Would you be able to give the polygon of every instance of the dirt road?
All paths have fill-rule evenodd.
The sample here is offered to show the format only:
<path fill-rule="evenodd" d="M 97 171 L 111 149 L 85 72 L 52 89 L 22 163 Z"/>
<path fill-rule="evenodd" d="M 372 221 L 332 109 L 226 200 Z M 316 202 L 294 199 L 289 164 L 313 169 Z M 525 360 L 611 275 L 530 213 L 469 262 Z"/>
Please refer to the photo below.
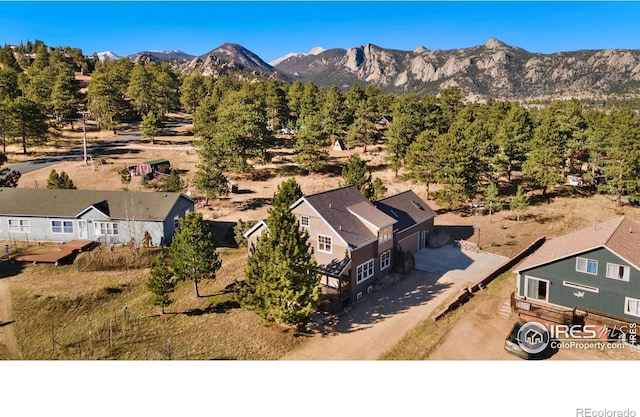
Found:
<path fill-rule="evenodd" d="M 14 332 L 13 331 L 12 319 L 11 300 L 9 289 L 8 290 L 7 278 L 0 279 L 0 359 L 20 359 L 20 356 Z"/>
<path fill-rule="evenodd" d="M 367 296 L 347 313 L 341 316 L 331 331 L 324 335 L 314 335 L 299 348 L 283 356 L 282 360 L 375 360 L 391 349 L 406 333 L 423 320 L 447 298 L 469 284 L 463 281 L 451 279 L 430 273 L 414 270 L 404 278 L 392 286 Z"/>

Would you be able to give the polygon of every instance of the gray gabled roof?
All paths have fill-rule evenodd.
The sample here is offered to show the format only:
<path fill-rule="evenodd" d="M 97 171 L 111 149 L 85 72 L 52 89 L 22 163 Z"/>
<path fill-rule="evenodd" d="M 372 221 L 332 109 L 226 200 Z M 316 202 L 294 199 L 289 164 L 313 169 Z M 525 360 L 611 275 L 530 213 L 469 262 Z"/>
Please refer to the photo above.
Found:
<path fill-rule="evenodd" d="M 621 216 L 603 223 L 597 224 L 581 230 L 548 240 L 521 264 L 515 272 L 520 272 L 603 247 L 608 249 L 627 261 L 636 268 L 640 270 L 640 225 L 625 217 Z"/>
<path fill-rule="evenodd" d="M 49 217 L 74 218 L 89 208 L 94 207 L 112 219 L 129 219 L 158 221 L 166 219 L 172 209 L 179 199 L 185 199 L 192 202 L 189 198 L 179 193 L 151 192 L 118 191 L 80 190 L 52 189 L 0 188 L 0 216 L 33 217 Z"/>
<path fill-rule="evenodd" d="M 428 206 L 414 191 L 410 190 L 376 201 L 373 203 L 377 209 L 398 220 L 394 227 L 394 231 L 399 232 L 415 225 L 426 221 L 435 217 L 436 215 L 435 211 Z"/>
<path fill-rule="evenodd" d="M 327 223 L 350 247 L 357 248 L 378 238 L 368 227 L 359 218 L 360 216 L 375 227 L 380 228 L 393 224 L 395 220 L 378 211 L 362 194 L 355 186 L 348 186 L 302 197 L 291 206 L 293 208 L 305 200 Z"/>

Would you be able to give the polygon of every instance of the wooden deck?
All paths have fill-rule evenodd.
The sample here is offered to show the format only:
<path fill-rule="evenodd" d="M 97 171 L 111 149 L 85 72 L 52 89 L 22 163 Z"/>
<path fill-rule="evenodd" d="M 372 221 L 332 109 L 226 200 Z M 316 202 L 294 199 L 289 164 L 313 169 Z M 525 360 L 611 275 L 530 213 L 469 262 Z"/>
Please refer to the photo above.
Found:
<path fill-rule="evenodd" d="M 19 255 L 14 258 L 15 261 L 20 262 L 45 263 L 51 263 L 58 264 L 70 258 L 77 253 L 85 250 L 95 243 L 90 240 L 74 240 L 69 242 L 66 242 L 57 247 L 52 250 L 43 249 Z"/>

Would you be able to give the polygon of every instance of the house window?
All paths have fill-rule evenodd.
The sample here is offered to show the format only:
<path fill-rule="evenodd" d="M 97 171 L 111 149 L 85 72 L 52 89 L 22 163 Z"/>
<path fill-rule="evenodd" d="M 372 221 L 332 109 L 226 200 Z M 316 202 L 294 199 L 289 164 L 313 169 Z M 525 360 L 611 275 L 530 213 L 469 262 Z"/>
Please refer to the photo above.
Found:
<path fill-rule="evenodd" d="M 380 270 L 383 270 L 389 267 L 390 265 L 391 254 L 391 250 L 386 250 L 388 251 L 383 252 L 380 257 Z"/>
<path fill-rule="evenodd" d="M 102 222 L 95 222 L 94 225 L 95 233 L 99 235 L 119 235 L 118 223 Z"/>
<path fill-rule="evenodd" d="M 630 270 L 629 266 L 620 265 L 611 263 L 607 263 L 606 276 L 608 278 L 615 279 L 623 281 L 629 281 Z"/>
<path fill-rule="evenodd" d="M 329 236 L 322 235 L 318 235 L 318 250 L 319 252 L 330 253 L 332 252 L 332 238 Z"/>
<path fill-rule="evenodd" d="M 387 241 L 391 239 L 393 235 L 392 233 L 392 229 L 393 228 L 389 227 L 379 231 L 379 243 L 382 243 Z"/>
<path fill-rule="evenodd" d="M 526 297 L 533 299 L 548 302 L 548 289 L 549 283 L 548 281 L 530 277 L 526 276 L 525 278 L 526 280 L 525 285 Z"/>
<path fill-rule="evenodd" d="M 303 215 L 301 215 L 300 218 L 300 225 L 303 227 L 309 227 L 310 225 L 310 220 L 309 216 Z"/>
<path fill-rule="evenodd" d="M 356 279 L 357 283 L 359 283 L 370 278 L 374 275 L 374 260 L 370 258 L 370 260 L 358 266 L 356 270 Z"/>
<path fill-rule="evenodd" d="M 52 220 L 51 223 L 51 229 L 52 233 L 57 234 L 73 234 L 73 221 Z"/>
<path fill-rule="evenodd" d="M 598 261 L 584 258 L 577 257 L 576 260 L 576 271 L 594 275 L 597 275 L 598 265 Z"/>
<path fill-rule="evenodd" d="M 177 215 L 174 219 L 174 230 L 177 231 L 179 230 L 180 224 L 180 219 Z"/>
<path fill-rule="evenodd" d="M 640 317 L 640 300 L 627 297 L 625 297 L 625 311 L 624 309 L 625 314 L 631 315 L 635 316 Z"/>
<path fill-rule="evenodd" d="M 9 219 L 8 222 L 9 228 L 8 226 L 9 233 L 14 232 L 31 233 L 31 229 L 30 220 L 26 219 Z"/>

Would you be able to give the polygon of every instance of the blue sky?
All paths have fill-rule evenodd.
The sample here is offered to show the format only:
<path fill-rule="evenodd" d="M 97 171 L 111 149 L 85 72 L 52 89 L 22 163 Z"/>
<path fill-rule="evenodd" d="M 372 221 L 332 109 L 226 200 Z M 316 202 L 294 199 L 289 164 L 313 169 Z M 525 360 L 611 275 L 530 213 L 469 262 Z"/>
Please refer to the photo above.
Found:
<path fill-rule="evenodd" d="M 268 1 L 194 2 L 121 1 L 117 2 L 0 2 L 0 44 L 39 39 L 50 45 L 80 47 L 86 55 L 109 50 L 121 56 L 145 50 L 178 49 L 193 55 L 203 54 L 226 42 L 241 44 L 268 62 L 290 52 L 306 52 L 317 45 L 326 48 L 358 46 L 371 43 L 388 48 L 412 50 L 421 45 L 433 50 L 469 47 L 482 44 L 492 37 L 533 52 L 547 53 L 583 49 L 602 49 L 611 48 L 640 49 L 640 2 L 484 2 L 480 1 L 404 2 L 272 2 Z"/>

